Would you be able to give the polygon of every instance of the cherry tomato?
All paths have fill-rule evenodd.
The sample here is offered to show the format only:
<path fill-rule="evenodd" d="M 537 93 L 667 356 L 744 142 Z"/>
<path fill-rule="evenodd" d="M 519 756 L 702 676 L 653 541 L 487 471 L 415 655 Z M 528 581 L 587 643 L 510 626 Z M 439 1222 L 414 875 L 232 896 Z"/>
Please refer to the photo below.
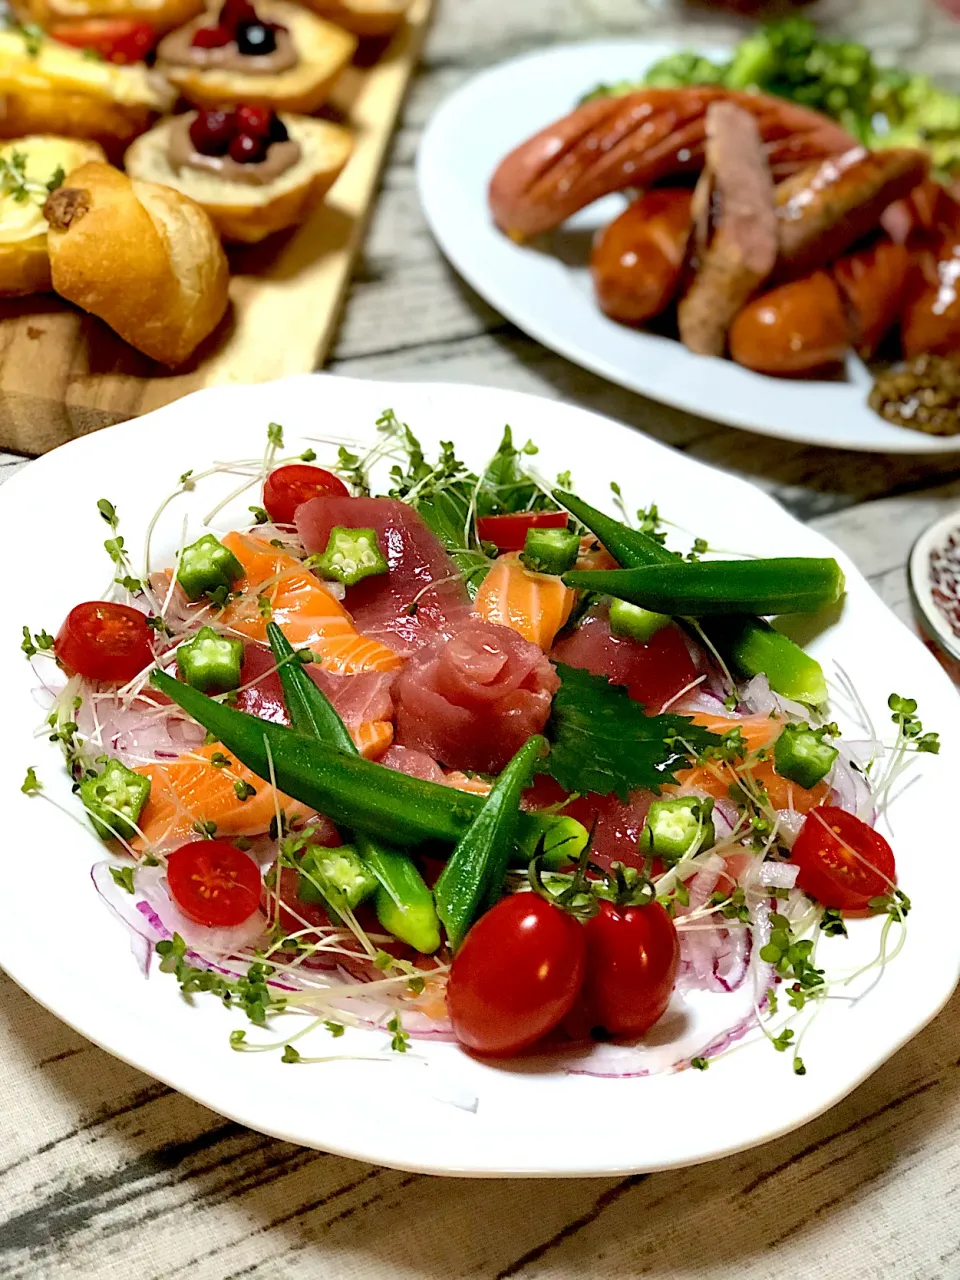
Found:
<path fill-rule="evenodd" d="M 148 23 L 131 19 L 115 18 L 91 18 L 53 26 L 49 32 L 53 38 L 72 47 L 92 50 L 111 63 L 126 64 L 141 61 L 151 52 L 157 42 L 158 32 Z"/>
<path fill-rule="evenodd" d="M 58 632 L 54 645 L 54 653 L 67 670 L 92 680 L 126 683 L 153 661 L 150 630 L 142 613 L 130 607 L 104 601 L 92 601 L 78 605 L 71 610 Z"/>
<path fill-rule="evenodd" d="M 817 899 L 823 906 L 843 910 L 861 910 L 867 907 L 871 898 L 883 896 L 890 892 L 896 877 L 895 859 L 890 845 L 879 833 L 856 817 L 841 808 L 823 805 L 810 810 L 793 846 L 791 859 L 799 868 L 797 884 L 804 892 Z"/>
<path fill-rule="evenodd" d="M 349 496 L 349 490 L 338 477 L 325 469 L 303 464 L 295 464 L 278 468 L 270 473 L 264 485 L 263 504 L 273 522 L 280 524 L 292 523 L 297 506 L 314 497 L 324 495 L 339 496 Z"/>
<path fill-rule="evenodd" d="M 558 529 L 567 528 L 568 518 L 567 512 L 527 512 L 486 516 L 477 518 L 477 533 L 481 540 L 492 542 L 502 551 L 523 550 L 527 531 L 534 528 L 541 529 L 545 528 Z"/>
<path fill-rule="evenodd" d="M 598 913 L 586 922 L 587 966 L 583 994 L 589 1025 L 594 1032 L 614 1036 L 640 1036 L 656 1023 L 666 1010 L 675 984 L 680 956 L 678 936 L 673 921 L 661 905 L 655 902 L 641 906 L 618 906 L 601 899 Z"/>
<path fill-rule="evenodd" d="M 481 1055 L 509 1056 L 529 1047 L 559 1024 L 575 1003 L 583 980 L 586 946 L 583 926 L 576 919 L 538 895 L 525 892 L 502 899 L 473 925 L 452 961 L 447 990 L 448 1011 L 455 1034 L 463 1045 Z"/>
<path fill-rule="evenodd" d="M 239 925 L 251 917 L 259 908 L 262 884 L 259 868 L 252 858 L 228 841 L 200 839 L 181 846 L 167 857 L 167 879 L 170 893 L 177 907 L 192 920 L 208 927 L 227 927 Z"/>

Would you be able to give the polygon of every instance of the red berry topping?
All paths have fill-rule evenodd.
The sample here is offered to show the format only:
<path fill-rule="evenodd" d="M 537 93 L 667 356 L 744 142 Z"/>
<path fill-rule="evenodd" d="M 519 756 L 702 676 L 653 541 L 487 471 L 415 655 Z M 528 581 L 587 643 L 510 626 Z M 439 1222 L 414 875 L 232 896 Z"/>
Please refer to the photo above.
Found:
<path fill-rule="evenodd" d="M 229 144 L 229 156 L 238 163 L 256 163 L 262 161 L 266 156 L 268 145 L 266 139 L 257 137 L 244 133 L 238 133 Z"/>
<path fill-rule="evenodd" d="M 220 10 L 219 21 L 220 25 L 230 31 L 232 36 L 239 24 L 244 23 L 257 22 L 257 17 L 253 5 L 247 0 L 225 0 Z"/>
<path fill-rule="evenodd" d="M 265 137 L 270 136 L 272 113 L 268 107 L 242 105 L 237 108 L 236 113 L 237 128 L 238 132 L 256 137 Z"/>
<path fill-rule="evenodd" d="M 201 27 L 196 30 L 191 41 L 192 46 L 205 49 L 221 48 L 230 43 L 233 38 L 232 33 L 222 25 L 211 27 Z"/>
<path fill-rule="evenodd" d="M 225 155 L 237 130 L 234 112 L 215 109 L 200 110 L 189 126 L 189 134 L 192 144 L 200 154 L 211 156 Z"/>

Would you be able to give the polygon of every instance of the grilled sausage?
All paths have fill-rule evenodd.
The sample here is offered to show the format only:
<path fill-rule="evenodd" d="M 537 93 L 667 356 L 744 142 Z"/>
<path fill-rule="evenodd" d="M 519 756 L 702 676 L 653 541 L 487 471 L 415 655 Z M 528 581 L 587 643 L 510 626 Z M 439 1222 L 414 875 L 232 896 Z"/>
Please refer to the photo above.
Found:
<path fill-rule="evenodd" d="M 780 254 L 774 280 L 798 279 L 833 261 L 877 226 L 882 213 L 890 204 L 908 194 L 926 176 L 928 165 L 926 154 L 910 148 L 893 148 L 871 153 L 859 146 L 807 169 L 779 185 L 776 193 L 780 235 Z"/>
<path fill-rule="evenodd" d="M 960 239 L 949 236 L 942 238 L 935 251 L 920 251 L 907 291 L 907 296 L 901 317 L 901 334 L 904 355 L 908 360 L 925 353 L 943 356 L 960 356 Z"/>
<path fill-rule="evenodd" d="M 533 136 L 505 157 L 490 180 L 489 203 L 495 222 L 517 241 L 551 229 L 582 208 L 612 191 L 648 186 L 675 175 L 699 172 L 703 163 L 706 110 L 711 103 L 723 100 L 734 101 L 755 116 L 774 177 L 781 178 L 830 155 L 846 152 L 854 143 L 841 127 L 823 115 L 778 98 L 709 86 L 692 88 L 650 88 L 619 97 L 592 100 Z"/>
<path fill-rule="evenodd" d="M 644 193 L 597 235 L 591 258 L 591 271 L 598 304 L 605 314 L 624 324 L 637 325 L 661 313 L 670 304 L 680 284 L 691 223 L 691 190 L 682 188 L 661 188 Z"/>
<path fill-rule="evenodd" d="M 837 287 L 826 271 L 818 271 L 807 278 L 782 285 L 754 299 L 734 319 L 729 335 L 730 354 L 736 362 L 761 373 L 790 376 L 826 369 L 842 360 L 850 345 L 850 328 Z"/>
<path fill-rule="evenodd" d="M 864 360 L 871 358 L 900 315 L 912 262 L 911 253 L 904 247 L 884 238 L 838 260 L 832 267 L 833 278 L 840 290 L 851 325 L 854 347 Z"/>
<path fill-rule="evenodd" d="M 733 102 L 716 102 L 707 111 L 706 164 L 694 198 L 699 260 L 695 275 L 678 306 L 678 323 L 681 340 L 694 353 L 718 356 L 724 354 L 728 326 L 746 301 L 768 277 L 777 258 L 778 238 L 772 181 L 755 118 Z"/>

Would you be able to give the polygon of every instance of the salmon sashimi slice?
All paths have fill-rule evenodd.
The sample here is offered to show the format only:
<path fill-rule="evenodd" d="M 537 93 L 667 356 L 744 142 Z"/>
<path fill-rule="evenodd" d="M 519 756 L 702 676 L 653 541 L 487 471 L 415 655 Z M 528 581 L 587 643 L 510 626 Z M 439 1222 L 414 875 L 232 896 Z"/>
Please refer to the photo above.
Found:
<path fill-rule="evenodd" d="M 737 783 L 740 776 L 764 790 L 773 809 L 790 809 L 802 814 L 825 802 L 830 792 L 830 786 L 822 781 L 811 788 L 804 788 L 777 773 L 771 760 L 765 759 L 741 766 L 736 770 L 728 764 L 712 760 L 677 774 L 677 786 L 663 788 L 669 793 L 699 790 L 718 799 L 729 799 L 729 788 Z M 739 727 L 751 753 L 771 746 L 781 732 L 782 722 L 778 716 L 762 715 L 740 717 L 715 715 L 699 712 L 689 717 L 699 726 L 719 735 Z"/>
<path fill-rule="evenodd" d="M 402 657 L 384 645 L 359 633 L 346 609 L 295 557 L 258 539 L 232 531 L 221 540 L 243 565 L 246 576 L 235 585 L 238 596 L 228 603 L 218 620 L 233 631 L 261 643 L 265 642 L 267 618 L 262 615 L 259 597 L 266 595 L 271 615 L 294 647 L 307 646 L 314 652 L 324 670 L 340 674 L 392 670 L 402 665 Z"/>
<path fill-rule="evenodd" d="M 762 714 L 741 717 L 718 715 L 705 712 L 695 712 L 689 718 L 698 726 L 720 736 L 738 727 L 751 752 L 759 750 L 771 745 L 780 734 L 782 723 L 779 717 Z"/>
<path fill-rule="evenodd" d="M 394 730 L 392 722 L 388 720 L 362 721 L 355 726 L 348 726 L 349 733 L 360 754 L 368 759 L 377 760 L 386 752 L 393 742 Z"/>
<path fill-rule="evenodd" d="M 151 792 L 139 825 L 144 837 L 132 842 L 136 848 L 170 844 L 197 838 L 196 823 L 214 823 L 217 836 L 251 836 L 267 832 L 279 806 L 289 820 L 310 815 L 309 808 L 276 791 L 229 754 L 216 742 L 185 754 L 175 761 L 138 766 L 135 771 L 151 779 Z M 241 801 L 239 793 L 253 787 L 253 793 Z M 214 763 L 214 759 L 226 756 L 228 764 Z"/>
<path fill-rule="evenodd" d="M 575 592 L 565 586 L 559 577 L 531 572 L 524 567 L 516 552 L 497 558 L 478 591 L 472 611 L 486 621 L 510 628 L 545 651 L 551 647 L 556 635 L 569 618 L 575 599 Z"/>

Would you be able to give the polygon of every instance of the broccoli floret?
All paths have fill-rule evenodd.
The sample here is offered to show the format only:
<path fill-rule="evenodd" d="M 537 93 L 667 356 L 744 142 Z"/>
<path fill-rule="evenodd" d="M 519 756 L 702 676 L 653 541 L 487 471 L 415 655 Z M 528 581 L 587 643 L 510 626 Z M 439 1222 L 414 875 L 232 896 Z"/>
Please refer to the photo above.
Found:
<path fill-rule="evenodd" d="M 645 84 L 649 86 L 669 88 L 696 85 L 725 84 L 729 64 L 717 63 L 690 51 L 686 51 L 666 57 L 653 64 L 645 78 Z"/>

